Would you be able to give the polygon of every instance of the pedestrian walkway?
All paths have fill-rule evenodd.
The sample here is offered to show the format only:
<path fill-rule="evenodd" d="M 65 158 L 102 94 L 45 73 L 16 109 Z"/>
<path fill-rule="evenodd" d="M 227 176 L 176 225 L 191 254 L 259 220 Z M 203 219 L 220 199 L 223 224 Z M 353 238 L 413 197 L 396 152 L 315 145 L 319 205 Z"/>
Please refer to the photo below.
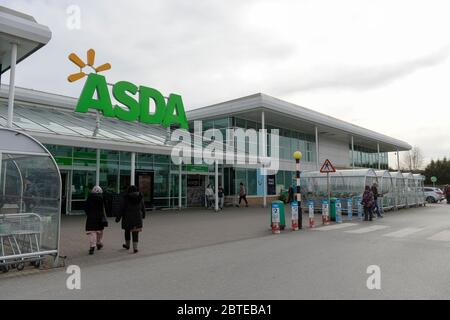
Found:
<path fill-rule="evenodd" d="M 374 226 L 370 226 L 357 229 L 348 231 L 344 231 L 348 233 L 360 234 L 367 233 L 388 228 L 388 226 L 382 225 L 372 225 Z"/>
<path fill-rule="evenodd" d="M 424 227 L 404 227 L 392 226 L 388 224 L 377 224 L 367 225 L 373 223 L 360 221 L 358 222 L 346 222 L 339 224 L 335 224 L 324 226 L 318 226 L 314 231 L 331 232 L 341 232 L 345 234 L 365 236 L 365 235 L 375 233 L 380 236 L 388 238 L 398 239 L 405 238 L 424 239 L 429 241 L 450 242 L 450 229 L 444 229 L 440 228 L 436 229 L 436 226 Z M 388 228 L 391 232 L 385 233 Z M 406 219 L 405 223 L 408 223 Z"/>

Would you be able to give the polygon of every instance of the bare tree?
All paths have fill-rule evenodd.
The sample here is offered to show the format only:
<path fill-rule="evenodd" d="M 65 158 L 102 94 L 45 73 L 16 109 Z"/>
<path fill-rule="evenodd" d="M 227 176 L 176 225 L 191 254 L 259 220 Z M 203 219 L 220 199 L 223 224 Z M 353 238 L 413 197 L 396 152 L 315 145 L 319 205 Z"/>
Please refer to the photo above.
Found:
<path fill-rule="evenodd" d="M 413 148 L 405 153 L 404 154 L 402 158 L 402 169 L 412 171 L 414 171 L 422 169 L 424 162 L 424 160 L 422 152 L 420 148 L 416 146 L 413 147 Z"/>

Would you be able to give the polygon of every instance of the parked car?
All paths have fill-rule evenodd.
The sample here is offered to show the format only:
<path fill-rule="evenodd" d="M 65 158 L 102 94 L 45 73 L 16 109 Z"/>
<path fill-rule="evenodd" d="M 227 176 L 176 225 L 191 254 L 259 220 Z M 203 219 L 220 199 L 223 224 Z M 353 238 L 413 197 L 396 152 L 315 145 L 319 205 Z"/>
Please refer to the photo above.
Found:
<path fill-rule="evenodd" d="M 438 188 L 432 187 L 425 187 L 424 190 L 425 198 L 428 203 L 434 203 L 439 202 L 445 199 L 445 196 L 442 190 Z"/>

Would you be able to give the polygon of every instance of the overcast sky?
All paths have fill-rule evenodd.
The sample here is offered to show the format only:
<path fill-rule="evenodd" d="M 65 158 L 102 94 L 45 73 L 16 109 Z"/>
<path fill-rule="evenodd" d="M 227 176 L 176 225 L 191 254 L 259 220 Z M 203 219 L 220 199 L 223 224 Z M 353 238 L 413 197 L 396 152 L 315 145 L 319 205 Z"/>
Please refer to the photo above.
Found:
<path fill-rule="evenodd" d="M 31 15 L 40 23 L 49 26 L 53 34 L 49 44 L 18 65 L 16 79 L 18 86 L 73 96 L 79 95 L 83 81 L 71 84 L 66 81 L 67 75 L 76 71 L 67 58 L 69 52 L 77 52 L 82 57 L 89 48 L 96 49 L 96 64 L 110 62 L 112 67 L 107 76 L 110 82 L 124 80 L 156 88 L 165 94 L 172 92 L 181 94 L 187 110 L 259 92 L 271 95 L 400 139 L 421 148 L 427 160 L 450 155 L 450 1 L 339 0 L 249 1 L 212 0 L 78 1 L 46 1 L 0 0 L 0 4 Z M 77 5 L 81 10 L 81 29 L 68 29 L 67 24 L 69 5 Z M 8 74 L 1 81 L 8 81 Z"/>

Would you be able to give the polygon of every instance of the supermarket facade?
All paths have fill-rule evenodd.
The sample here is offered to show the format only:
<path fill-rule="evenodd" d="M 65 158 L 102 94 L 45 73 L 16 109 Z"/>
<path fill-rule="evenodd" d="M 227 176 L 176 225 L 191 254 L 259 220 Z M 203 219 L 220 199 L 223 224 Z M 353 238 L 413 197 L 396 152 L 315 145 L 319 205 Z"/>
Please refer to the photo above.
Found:
<path fill-rule="evenodd" d="M 261 162 L 246 164 L 208 163 L 174 164 L 171 155 L 175 144 L 171 139 L 175 127 L 144 123 L 101 116 L 93 110 L 84 113 L 74 112 L 79 98 L 15 87 L 13 76 L 9 86 L 2 83 L 0 91 L 0 127 L 9 127 L 28 134 L 40 141 L 52 154 L 59 167 L 62 184 L 62 214 L 76 214 L 82 211 L 84 201 L 91 187 L 98 184 L 109 194 L 118 194 L 131 184 L 137 185 L 145 197 L 147 209 L 196 207 L 204 204 L 204 191 L 208 184 L 223 185 L 228 205 L 236 202 L 241 181 L 246 186 L 249 202 L 255 204 L 265 204 L 295 182 L 295 163 L 292 157 L 293 152 L 299 150 L 304 154 L 301 163 L 301 171 L 317 171 L 325 159 L 330 159 L 338 169 L 363 168 L 388 169 L 388 153 L 408 150 L 412 147 L 405 142 L 261 93 L 186 111 L 190 134 L 194 134 L 194 123 L 201 123 L 201 133 L 214 128 L 223 133 L 223 145 L 232 145 L 245 154 L 251 147 L 252 141 L 247 140 L 245 149 L 240 150 L 235 139 L 226 134 L 233 129 L 255 130 L 266 129 L 269 133 L 278 128 L 278 169 L 264 177 Z M 51 38 L 51 32 L 31 17 L 0 7 L 0 17 L 1 73 L 15 72 L 15 64 L 45 45 Z M 3 165 L 2 175 L 9 174 L 6 161 Z M 267 139 L 266 143 L 269 157 L 271 139 Z M 3 193 L 12 186 L 2 185 Z"/>

